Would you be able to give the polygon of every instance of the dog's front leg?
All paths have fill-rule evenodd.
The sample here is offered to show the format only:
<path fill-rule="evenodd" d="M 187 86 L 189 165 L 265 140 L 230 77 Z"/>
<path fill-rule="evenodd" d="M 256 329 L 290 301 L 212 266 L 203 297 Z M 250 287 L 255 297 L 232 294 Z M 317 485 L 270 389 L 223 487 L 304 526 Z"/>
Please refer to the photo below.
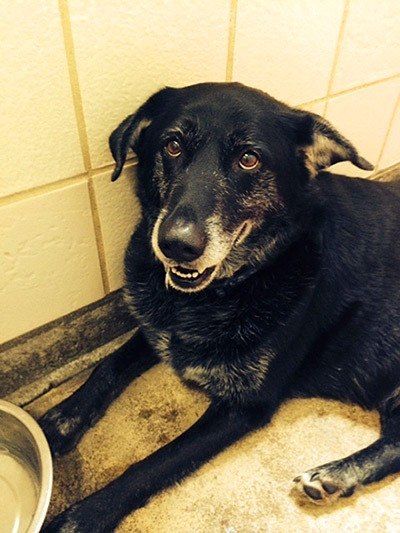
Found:
<path fill-rule="evenodd" d="M 179 437 L 143 460 L 131 466 L 118 478 L 97 492 L 71 507 L 57 517 L 45 529 L 43 533 L 57 532 L 68 533 L 110 533 L 125 515 L 142 506 L 155 494 L 185 477 L 225 448 L 247 433 L 267 423 L 272 414 L 270 409 L 263 405 L 243 407 L 212 404 L 198 421 Z"/>
<path fill-rule="evenodd" d="M 114 398 L 118 396 L 131 381 L 153 366 L 158 361 L 142 332 L 138 331 L 130 340 L 101 362 L 94 370 L 87 381 L 74 393 L 49 411 L 38 421 L 47 436 L 53 454 L 57 455 L 65 453 L 71 449 L 80 439 L 88 428 L 100 418 Z"/>

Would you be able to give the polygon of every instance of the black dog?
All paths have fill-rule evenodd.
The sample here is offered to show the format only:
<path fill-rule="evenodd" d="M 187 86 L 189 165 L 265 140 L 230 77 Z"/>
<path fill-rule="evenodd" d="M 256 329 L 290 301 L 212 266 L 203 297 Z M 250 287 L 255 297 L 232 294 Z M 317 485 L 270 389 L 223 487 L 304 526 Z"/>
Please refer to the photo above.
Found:
<path fill-rule="evenodd" d="M 41 421 L 55 454 L 68 451 L 127 384 L 162 359 L 185 381 L 193 383 L 209 393 L 211 405 L 202 417 L 185 433 L 144 460 L 130 467 L 121 477 L 58 516 L 45 531 L 80 532 L 111 532 L 125 514 L 144 505 L 153 495 L 187 475 L 242 436 L 268 423 L 282 401 L 290 397 L 313 396 L 337 399 L 380 411 L 383 434 L 375 443 L 353 455 L 309 471 L 296 478 L 297 485 L 313 502 L 326 503 L 400 470 L 400 182 L 386 184 L 330 174 L 321 170 L 344 159 L 363 169 L 373 168 L 330 124 L 317 115 L 291 108 L 261 92 L 235 83 L 207 84 L 159 91 L 114 131 L 109 141 L 116 164 L 113 180 L 119 177 L 130 146 L 138 156 L 138 192 L 143 208 L 143 219 L 131 239 L 126 256 L 126 299 L 141 326 L 137 336 L 98 366 L 89 379 L 75 394 L 47 413 Z"/>

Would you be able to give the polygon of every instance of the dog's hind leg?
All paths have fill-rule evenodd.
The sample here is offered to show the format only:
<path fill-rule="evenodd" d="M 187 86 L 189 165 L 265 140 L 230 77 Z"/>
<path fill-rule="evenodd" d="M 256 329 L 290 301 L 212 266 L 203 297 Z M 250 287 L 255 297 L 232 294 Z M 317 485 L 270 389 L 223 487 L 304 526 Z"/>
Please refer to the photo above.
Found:
<path fill-rule="evenodd" d="M 94 370 L 86 382 L 72 395 L 50 410 L 40 419 L 39 423 L 47 437 L 52 451 L 55 455 L 66 453 L 78 442 L 88 428 L 92 426 L 103 414 L 114 398 L 118 396 L 131 381 L 142 374 L 159 361 L 156 357 L 141 331 L 138 331 L 130 340 L 101 362 Z"/>
<path fill-rule="evenodd" d="M 303 493 L 313 502 L 317 504 L 330 504 L 339 498 L 352 495 L 354 491 L 360 487 L 380 480 L 391 474 L 400 472 L 400 406 L 394 407 L 387 402 L 381 412 L 382 430 L 380 438 L 369 446 L 343 459 L 335 461 L 307 471 L 295 479 L 298 489 Z"/>

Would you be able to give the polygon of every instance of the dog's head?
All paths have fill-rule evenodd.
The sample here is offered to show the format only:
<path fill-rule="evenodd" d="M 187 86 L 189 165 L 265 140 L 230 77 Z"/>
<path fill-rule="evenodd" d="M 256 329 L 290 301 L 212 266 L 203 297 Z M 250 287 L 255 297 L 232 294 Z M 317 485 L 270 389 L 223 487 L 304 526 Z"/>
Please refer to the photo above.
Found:
<path fill-rule="evenodd" d="M 117 179 L 126 160 L 128 149 L 132 148 L 138 156 L 139 195 L 152 232 L 152 247 L 157 258 L 164 264 L 167 285 L 184 292 L 199 291 L 208 286 L 213 279 L 232 276 L 245 264 L 256 264 L 270 254 L 301 224 L 302 200 L 315 176 L 320 170 L 340 161 L 348 160 L 360 168 L 369 170 L 373 167 L 358 154 L 354 147 L 326 121 L 317 115 L 294 109 L 261 92 L 236 83 L 207 83 L 179 89 L 165 88 L 154 95 L 135 113 L 127 117 L 110 136 L 110 146 L 116 165 L 112 179 Z"/>

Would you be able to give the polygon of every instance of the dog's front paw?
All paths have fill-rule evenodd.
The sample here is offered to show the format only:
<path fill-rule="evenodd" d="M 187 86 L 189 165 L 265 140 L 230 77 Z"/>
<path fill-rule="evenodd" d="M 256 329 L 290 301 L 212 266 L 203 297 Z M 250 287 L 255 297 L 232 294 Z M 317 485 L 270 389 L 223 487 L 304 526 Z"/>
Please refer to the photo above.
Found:
<path fill-rule="evenodd" d="M 41 530 L 41 533 L 110 533 L 115 530 L 121 518 L 118 507 L 111 505 L 106 493 L 103 498 L 101 491 L 75 504 L 57 516 Z"/>
<path fill-rule="evenodd" d="M 317 468 L 309 470 L 294 479 L 297 489 L 311 501 L 318 505 L 328 505 L 334 503 L 338 498 L 352 495 L 357 486 L 358 482 L 357 478 L 353 469 L 348 465 L 342 461 L 336 461 Z"/>
<path fill-rule="evenodd" d="M 42 533 L 82 533 L 85 531 L 89 532 L 91 530 L 81 528 L 77 521 L 72 518 L 68 517 L 67 513 L 63 513 L 58 515 L 54 520 L 42 529 Z"/>
<path fill-rule="evenodd" d="M 96 533 L 96 522 L 91 519 L 90 517 L 82 518 L 81 514 L 79 511 L 79 506 L 73 506 L 57 516 L 47 525 L 41 530 L 41 533 Z"/>
<path fill-rule="evenodd" d="M 56 406 L 40 418 L 38 422 L 45 434 L 52 452 L 55 455 L 61 455 L 72 449 L 80 439 L 86 428 L 81 416 L 77 414 L 71 414 L 60 406 Z"/>

